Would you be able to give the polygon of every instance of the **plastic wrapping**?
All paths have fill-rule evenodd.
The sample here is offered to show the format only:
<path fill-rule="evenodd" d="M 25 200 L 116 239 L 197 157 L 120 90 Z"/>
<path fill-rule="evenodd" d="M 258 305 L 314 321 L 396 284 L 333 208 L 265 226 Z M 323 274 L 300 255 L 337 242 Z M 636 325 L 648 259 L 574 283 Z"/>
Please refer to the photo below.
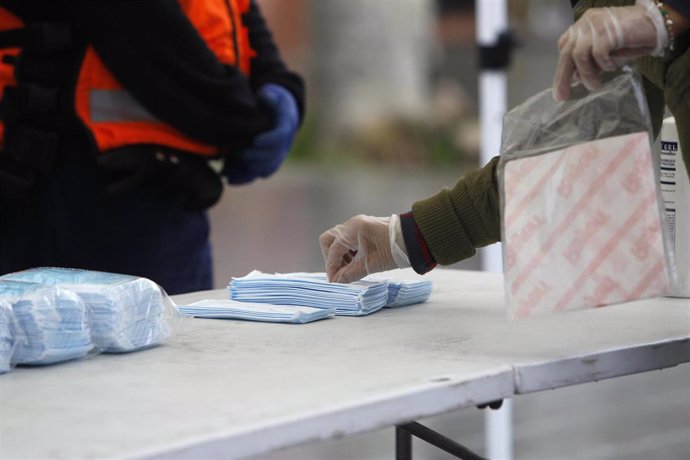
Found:
<path fill-rule="evenodd" d="M 97 352 L 118 353 L 134 351 L 153 346 L 162 342 L 170 336 L 171 332 L 167 319 L 174 316 L 176 311 L 170 299 L 156 283 L 148 279 L 126 275 L 85 270 L 58 268 L 37 268 L 5 275 L 1 279 L 28 281 L 59 286 L 75 293 L 83 300 L 87 307 L 92 337 Z"/>
<path fill-rule="evenodd" d="M 12 363 L 36 365 L 50 364 L 85 357 L 93 348 L 85 306 L 79 296 L 72 292 L 58 287 L 20 281 L 0 280 L 0 301 L 9 303 L 21 335 L 18 339 L 11 359 Z"/>
<path fill-rule="evenodd" d="M 0 374 L 7 372 L 11 369 L 12 362 L 11 359 L 17 343 L 20 338 L 19 330 L 17 322 L 12 310 L 11 304 L 5 300 L 0 300 Z"/>
<path fill-rule="evenodd" d="M 551 89 L 545 90 L 530 98 L 509 112 L 504 117 L 501 144 L 502 163 L 516 157 L 523 157 L 553 151 L 584 142 L 638 132 L 646 132 L 651 136 L 652 131 L 646 99 L 639 74 L 633 69 L 626 67 L 620 74 L 609 74 L 600 90 L 590 92 L 580 85 L 573 87 L 571 98 L 564 102 L 555 102 L 552 96 Z"/>
<path fill-rule="evenodd" d="M 655 159 L 652 154 L 649 116 L 639 73 L 626 67 L 622 72 L 608 77 L 600 90 L 588 92 L 580 86 L 574 88 L 571 100 L 559 103 L 554 101 L 550 89 L 538 94 L 505 115 L 499 170 L 504 268 L 509 317 L 520 317 L 538 313 L 594 307 L 667 293 L 674 277 L 672 258 L 662 224 L 662 202 L 655 176 Z"/>

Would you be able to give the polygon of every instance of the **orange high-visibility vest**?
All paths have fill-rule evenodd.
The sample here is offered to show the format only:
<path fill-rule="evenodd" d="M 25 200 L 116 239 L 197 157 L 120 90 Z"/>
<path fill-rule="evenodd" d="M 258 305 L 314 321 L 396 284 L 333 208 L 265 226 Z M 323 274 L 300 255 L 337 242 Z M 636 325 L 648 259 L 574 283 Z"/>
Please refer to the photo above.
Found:
<path fill-rule="evenodd" d="M 74 96 L 76 112 L 81 121 L 88 127 L 100 152 L 135 144 L 156 144 L 205 156 L 216 156 L 219 148 L 193 139 L 171 126 L 159 120 L 144 107 L 119 83 L 102 62 L 95 50 L 89 45 L 82 61 Z M 241 16 L 250 9 L 250 0 L 178 0 L 181 8 L 209 48 L 223 64 L 237 67 L 249 77 L 251 59 L 255 54 L 250 45 L 248 31 L 242 23 Z M 23 27 L 22 22 L 0 7 L 0 24 L 7 29 Z M 0 89 L 15 84 L 12 73 L 3 66 L 0 70 Z M 0 51 L 7 53 L 17 53 L 17 49 Z M 4 20 L 11 17 L 13 21 Z"/>
<path fill-rule="evenodd" d="M 0 100 L 2 100 L 5 87 L 15 85 L 16 81 L 14 77 L 14 66 L 4 60 L 8 57 L 17 56 L 20 52 L 20 48 L 0 48 Z M 4 8 L 0 7 L 0 32 L 8 30 L 19 29 L 24 27 L 24 23 L 18 18 Z M 0 148 L 4 143 L 4 124 L 0 119 Z"/>

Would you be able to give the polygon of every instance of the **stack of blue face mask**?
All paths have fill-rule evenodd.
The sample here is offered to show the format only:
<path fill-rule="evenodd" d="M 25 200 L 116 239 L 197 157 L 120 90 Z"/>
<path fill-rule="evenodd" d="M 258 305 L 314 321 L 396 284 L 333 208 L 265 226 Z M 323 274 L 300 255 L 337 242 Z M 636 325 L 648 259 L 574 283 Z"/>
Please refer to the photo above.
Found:
<path fill-rule="evenodd" d="M 10 303 L 5 301 L 0 301 L 0 374 L 9 371 L 12 354 L 17 340 L 17 328 L 16 321 L 13 314 Z"/>
<path fill-rule="evenodd" d="M 2 277 L 18 280 L 25 280 L 63 287 L 78 294 L 87 306 L 90 321 L 93 340 L 98 351 L 115 353 L 128 352 L 143 349 L 160 343 L 169 337 L 170 329 L 165 318 L 165 305 L 164 296 L 158 285 L 148 279 L 125 275 L 83 270 L 55 268 L 38 268 L 10 274 Z"/>
<path fill-rule="evenodd" d="M 85 305 L 75 293 L 58 287 L 18 281 L 0 280 L 0 299 L 11 304 L 13 313 L 23 337 L 17 344 L 12 359 L 14 363 L 35 365 L 55 363 L 85 356 L 93 347 L 90 335 Z"/>
<path fill-rule="evenodd" d="M 330 309 L 335 308 L 335 315 L 356 316 L 367 315 L 377 311 L 386 304 L 388 297 L 387 283 L 361 281 L 349 284 L 329 283 L 325 275 L 320 273 L 265 274 L 258 271 L 254 271 L 244 277 L 240 278 L 233 278 L 229 286 L 230 298 L 235 301 L 266 303 L 272 304 L 305 306 Z"/>
<path fill-rule="evenodd" d="M 373 276 L 365 277 L 364 280 L 376 282 L 386 282 L 388 286 L 388 298 L 386 307 L 397 307 L 410 305 L 425 302 L 429 299 L 432 289 L 433 284 L 431 280 L 401 280 L 385 279 Z"/>
<path fill-rule="evenodd" d="M 335 308 L 316 308 L 303 306 L 277 305 L 258 303 L 244 303 L 231 300 L 215 300 L 209 299 L 195 302 L 185 306 L 177 306 L 181 313 L 190 316 L 201 318 L 232 319 L 249 320 L 253 321 L 301 324 L 332 317 L 335 313 Z"/>

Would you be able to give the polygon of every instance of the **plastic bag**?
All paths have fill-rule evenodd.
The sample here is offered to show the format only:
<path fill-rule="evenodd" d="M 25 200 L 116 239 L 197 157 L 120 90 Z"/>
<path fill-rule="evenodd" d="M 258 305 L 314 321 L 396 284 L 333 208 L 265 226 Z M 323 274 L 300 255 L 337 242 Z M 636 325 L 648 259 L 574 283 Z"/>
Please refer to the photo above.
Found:
<path fill-rule="evenodd" d="M 167 319 L 176 317 L 177 312 L 171 301 L 162 289 L 154 282 L 145 278 L 119 274 L 77 269 L 55 268 L 35 268 L 6 275 L 0 279 L 26 281 L 59 286 L 77 294 L 86 304 L 95 351 L 109 353 L 119 353 L 139 350 L 159 344 L 168 338 L 171 332 Z"/>
<path fill-rule="evenodd" d="M 550 89 L 538 94 L 505 115 L 499 169 L 504 269 L 509 318 L 522 317 L 537 313 L 586 308 L 666 294 L 674 278 L 672 258 L 662 223 L 662 202 L 655 175 L 655 159 L 652 154 L 649 116 L 640 76 L 635 70 L 626 67 L 622 72 L 608 76 L 600 90 L 588 93 L 582 86 L 574 87 L 572 99 L 560 103 L 554 102 Z"/>
<path fill-rule="evenodd" d="M 16 346 L 11 357 L 11 363 L 35 365 L 50 364 L 85 357 L 93 348 L 85 305 L 75 293 L 55 286 L 48 286 L 29 282 L 0 280 L 0 301 L 9 303 L 21 335 L 17 335 Z"/>
<path fill-rule="evenodd" d="M 11 359 L 17 344 L 19 340 L 22 340 L 19 332 L 19 328 L 10 303 L 5 300 L 0 300 L 0 374 L 8 372 L 13 364 Z"/>

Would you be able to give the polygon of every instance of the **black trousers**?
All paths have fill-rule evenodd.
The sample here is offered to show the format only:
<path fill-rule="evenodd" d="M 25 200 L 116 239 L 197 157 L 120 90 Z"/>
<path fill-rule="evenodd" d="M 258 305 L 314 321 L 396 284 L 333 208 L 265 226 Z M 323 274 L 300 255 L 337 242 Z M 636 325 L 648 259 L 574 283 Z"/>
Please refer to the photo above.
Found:
<path fill-rule="evenodd" d="M 146 277 L 158 283 L 170 294 L 174 294 L 212 288 L 212 266 L 208 216 L 204 211 L 191 212 L 184 209 L 175 201 L 150 188 L 142 188 L 115 196 L 108 196 L 104 190 L 103 179 L 93 164 L 74 163 L 59 166 L 49 177 L 41 178 L 34 187 L 23 195 L 21 200 L 4 200 L 0 212 L 0 274 L 41 266 L 53 266 L 79 268 L 128 274 Z"/>

